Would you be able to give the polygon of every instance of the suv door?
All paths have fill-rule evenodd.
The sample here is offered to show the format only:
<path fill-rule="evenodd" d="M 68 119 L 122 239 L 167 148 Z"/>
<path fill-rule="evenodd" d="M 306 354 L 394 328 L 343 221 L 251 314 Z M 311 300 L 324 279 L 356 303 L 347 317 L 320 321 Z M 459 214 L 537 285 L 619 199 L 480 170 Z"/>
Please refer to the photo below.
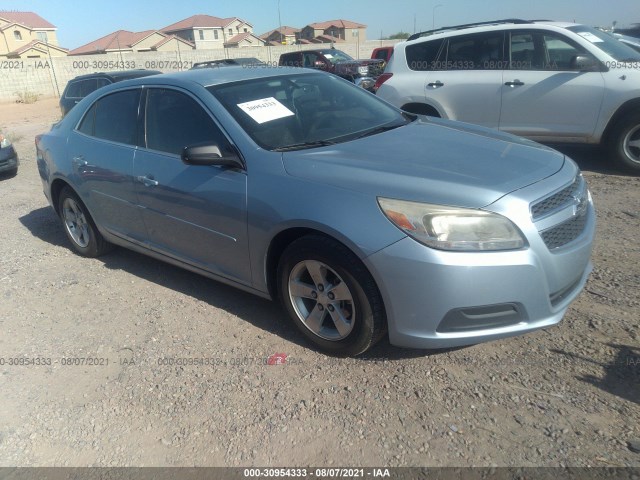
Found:
<path fill-rule="evenodd" d="M 586 49 L 562 34 L 544 30 L 517 30 L 509 33 L 509 60 L 502 87 L 502 106 L 500 122 L 500 130 L 544 141 L 560 140 L 581 142 L 593 135 L 599 115 L 604 95 L 604 78 L 600 71 L 582 71 L 576 64 L 577 56 L 587 56 L 597 61 Z"/>
<path fill-rule="evenodd" d="M 421 60 L 416 57 L 415 53 L 409 54 L 410 49 L 421 46 L 425 48 L 430 41 L 407 48 L 407 60 L 411 69 L 420 69 L 425 71 L 423 89 L 428 104 L 445 113 L 448 118 L 497 128 L 499 124 L 500 108 L 500 86 L 502 82 L 504 39 L 504 32 L 487 32 L 455 36 L 434 43 L 440 43 L 439 51 L 432 61 L 428 57 Z"/>
<path fill-rule="evenodd" d="M 187 263 L 246 284 L 250 284 L 250 274 L 247 231 L 247 178 L 245 172 L 219 166 L 187 165 L 181 161 L 183 147 L 201 144 L 217 144 L 222 152 L 234 149 L 230 142 L 217 124 L 197 100 L 184 92 L 167 88 L 149 88 L 146 92 L 146 105 L 144 117 L 144 137 L 135 159 L 134 168 L 138 197 L 152 248 Z"/>

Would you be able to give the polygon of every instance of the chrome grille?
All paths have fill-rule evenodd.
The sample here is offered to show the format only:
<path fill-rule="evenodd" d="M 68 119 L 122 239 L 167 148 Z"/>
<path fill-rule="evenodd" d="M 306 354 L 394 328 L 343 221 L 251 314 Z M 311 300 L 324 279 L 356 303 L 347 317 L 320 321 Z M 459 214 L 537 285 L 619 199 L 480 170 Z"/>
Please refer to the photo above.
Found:
<path fill-rule="evenodd" d="M 575 240 L 584 230 L 587 221 L 586 208 L 585 211 L 580 215 L 560 224 L 541 232 L 542 239 L 550 250 L 561 247 Z"/>
<path fill-rule="evenodd" d="M 585 182 L 581 175 L 577 175 L 572 184 L 558 192 L 536 203 L 531 206 L 531 215 L 534 221 L 539 219 L 574 203 L 576 198 L 580 198 L 584 195 L 586 188 Z"/>

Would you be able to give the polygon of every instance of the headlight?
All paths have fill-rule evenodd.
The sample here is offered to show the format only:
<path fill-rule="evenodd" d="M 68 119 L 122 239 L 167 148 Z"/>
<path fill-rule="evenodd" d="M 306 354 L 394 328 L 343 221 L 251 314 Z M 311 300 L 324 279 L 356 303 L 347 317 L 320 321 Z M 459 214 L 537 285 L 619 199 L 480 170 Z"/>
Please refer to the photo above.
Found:
<path fill-rule="evenodd" d="M 497 214 L 479 210 L 444 206 L 383 198 L 378 197 L 378 202 L 381 209 L 389 220 L 408 235 L 427 246 L 437 249 L 456 251 L 490 251 L 519 249 L 526 246 L 526 241 L 517 226 L 507 218 Z"/>
<path fill-rule="evenodd" d="M 11 141 L 2 134 L 0 134 L 0 148 L 5 148 L 10 146 L 11 145 Z"/>

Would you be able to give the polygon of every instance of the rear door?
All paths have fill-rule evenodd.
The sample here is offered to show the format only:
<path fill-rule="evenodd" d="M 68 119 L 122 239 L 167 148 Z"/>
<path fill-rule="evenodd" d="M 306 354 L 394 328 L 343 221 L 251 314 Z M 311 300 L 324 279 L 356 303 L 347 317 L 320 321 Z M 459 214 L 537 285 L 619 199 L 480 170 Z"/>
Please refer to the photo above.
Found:
<path fill-rule="evenodd" d="M 169 88 L 149 88 L 146 92 L 146 103 L 144 120 L 145 136 L 135 158 L 134 175 L 138 199 L 147 229 L 147 235 L 152 248 L 182 261 L 245 284 L 250 284 L 250 274 L 247 231 L 247 172 L 218 166 L 200 166 L 183 164 L 180 154 L 185 146 L 216 143 L 222 151 L 234 148 L 223 131 L 197 99 L 185 91 Z"/>
<path fill-rule="evenodd" d="M 509 35 L 509 60 L 502 87 L 502 105 L 500 129 L 515 134 L 546 141 L 560 140 L 580 142 L 593 135 L 599 115 L 604 95 L 604 78 L 600 71 L 581 71 L 574 62 L 578 55 L 592 56 L 586 49 L 562 34 L 544 30 L 514 30 Z"/>
<path fill-rule="evenodd" d="M 76 128 L 69 136 L 69 153 L 72 172 L 81 195 L 97 224 L 122 237 L 139 241 L 143 241 L 146 234 L 140 213 L 137 209 L 137 201 L 132 174 L 138 134 L 138 118 L 141 89 L 137 88 L 111 93 L 100 98 L 90 107 Z"/>
<path fill-rule="evenodd" d="M 413 65 L 423 69 L 426 73 L 423 87 L 427 102 L 452 119 L 493 127 L 499 127 L 504 43 L 504 33 L 499 31 L 455 36 L 444 40 L 437 57 L 425 63 Z"/>

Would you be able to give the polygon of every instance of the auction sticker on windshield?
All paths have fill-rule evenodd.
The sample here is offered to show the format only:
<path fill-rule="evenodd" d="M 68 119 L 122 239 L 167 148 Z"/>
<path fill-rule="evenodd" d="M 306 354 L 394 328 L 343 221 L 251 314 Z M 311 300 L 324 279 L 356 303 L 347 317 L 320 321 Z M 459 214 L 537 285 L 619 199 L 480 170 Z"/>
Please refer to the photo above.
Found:
<path fill-rule="evenodd" d="M 260 124 L 275 120 L 281 118 L 294 115 L 294 113 L 273 97 L 267 97 L 269 98 L 260 99 L 238 104 L 236 105 L 250 116 L 255 121 Z"/>
<path fill-rule="evenodd" d="M 590 32 L 578 32 L 576 33 L 592 43 L 598 43 L 603 42 L 603 40 L 597 37 L 597 36 Z"/>

